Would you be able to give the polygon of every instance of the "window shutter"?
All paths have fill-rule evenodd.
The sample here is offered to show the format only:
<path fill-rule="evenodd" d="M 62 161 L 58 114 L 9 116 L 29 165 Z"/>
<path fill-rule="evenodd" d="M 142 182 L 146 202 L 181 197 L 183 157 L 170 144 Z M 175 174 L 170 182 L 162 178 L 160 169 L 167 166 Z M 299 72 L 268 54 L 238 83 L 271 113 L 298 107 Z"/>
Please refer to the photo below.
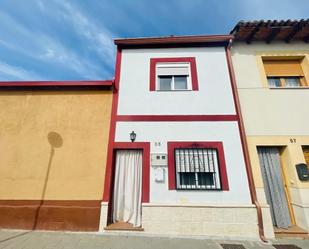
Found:
<path fill-rule="evenodd" d="M 264 60 L 263 62 L 266 74 L 269 77 L 276 76 L 274 77 L 287 76 L 300 76 L 300 77 L 304 76 L 301 66 L 301 65 L 299 60 Z"/>
<path fill-rule="evenodd" d="M 165 64 L 164 66 L 162 65 L 163 66 L 158 65 L 157 68 L 157 75 L 189 75 L 189 65 L 187 64 L 182 64 L 176 65 L 178 64 L 173 64 L 169 65 Z"/>

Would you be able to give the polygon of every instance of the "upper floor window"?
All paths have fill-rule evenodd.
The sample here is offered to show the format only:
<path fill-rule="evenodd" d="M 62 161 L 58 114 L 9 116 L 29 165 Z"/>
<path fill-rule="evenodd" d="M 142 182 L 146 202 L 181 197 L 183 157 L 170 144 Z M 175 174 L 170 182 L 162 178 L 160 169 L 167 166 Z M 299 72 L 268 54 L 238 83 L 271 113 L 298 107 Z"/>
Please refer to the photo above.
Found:
<path fill-rule="evenodd" d="M 156 85 L 156 89 L 161 91 L 182 90 L 191 90 L 191 88 L 192 84 L 187 84 L 192 81 L 191 80 L 190 73 L 190 67 L 189 63 L 158 63 L 156 68 L 157 80 Z"/>
<path fill-rule="evenodd" d="M 150 63 L 150 91 L 175 91 L 190 90 L 197 91 L 198 89 L 197 73 L 196 66 L 195 57 L 181 57 L 179 58 L 151 58 Z"/>
<path fill-rule="evenodd" d="M 272 59 L 264 58 L 263 61 L 265 72 L 267 77 L 268 87 L 289 87 L 293 88 L 298 87 L 307 86 L 306 80 L 303 71 L 300 59 Z"/>

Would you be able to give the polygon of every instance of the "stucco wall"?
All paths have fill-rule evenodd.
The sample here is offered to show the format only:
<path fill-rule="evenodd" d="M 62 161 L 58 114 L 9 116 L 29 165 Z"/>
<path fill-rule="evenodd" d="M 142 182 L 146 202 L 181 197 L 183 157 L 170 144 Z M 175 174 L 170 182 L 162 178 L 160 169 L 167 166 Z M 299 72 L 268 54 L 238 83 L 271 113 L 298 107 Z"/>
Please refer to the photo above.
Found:
<path fill-rule="evenodd" d="M 149 49 L 123 49 L 122 54 L 119 100 L 118 107 L 118 115 L 196 115 L 219 114 L 235 114 L 233 98 L 224 47 L 204 47 L 202 48 L 171 48 Z M 150 58 L 168 58 L 170 57 L 196 57 L 196 63 L 199 91 L 149 91 L 150 80 Z"/>
<path fill-rule="evenodd" d="M 133 130 L 137 133 L 136 142 L 150 142 L 150 153 L 167 153 L 167 142 L 172 141 L 219 141 L 223 143 L 227 174 L 229 185 L 229 191 L 190 191 L 168 190 L 168 179 L 167 168 L 165 171 L 165 182 L 156 182 L 153 168 L 151 165 L 150 186 L 150 202 L 153 203 L 185 204 L 196 203 L 211 204 L 215 203 L 226 204 L 250 204 L 251 202 L 248 184 L 243 157 L 241 144 L 237 122 L 225 122 L 221 121 L 219 122 L 117 122 L 115 140 L 117 142 L 129 142 L 129 133 Z"/>
<path fill-rule="evenodd" d="M 200 47 L 198 48 L 173 48 L 139 49 L 123 49 L 122 54 L 117 115 L 215 115 L 236 114 L 226 56 L 225 47 Z M 115 142 L 128 142 L 130 132 L 135 131 L 137 135 L 136 142 L 150 142 L 151 149 L 150 153 L 167 153 L 167 142 L 172 141 L 218 141 L 223 143 L 230 191 L 172 191 L 168 189 L 168 176 L 166 171 L 164 184 L 155 182 L 153 168 L 151 168 L 150 191 L 150 203 L 220 203 L 247 204 L 251 202 L 248 184 L 237 122 L 228 122 L 224 121 L 212 122 L 193 121 L 189 122 L 157 122 L 123 122 L 117 121 L 116 125 Z M 174 58 L 176 57 L 195 57 L 199 88 L 199 91 L 150 91 L 149 87 L 150 71 L 150 58 Z"/>
<path fill-rule="evenodd" d="M 235 43 L 232 48 L 232 58 L 243 117 L 246 131 L 253 174 L 259 201 L 263 207 L 263 218 L 267 231 L 267 237 L 271 237 L 272 223 L 270 215 L 269 207 L 266 202 L 264 188 L 257 151 L 257 146 L 278 146 L 282 148 L 282 166 L 286 177 L 289 197 L 295 219 L 296 224 L 304 229 L 308 229 L 309 220 L 308 219 L 309 209 L 308 200 L 309 182 L 303 182 L 299 181 L 295 167 L 299 163 L 305 163 L 305 160 L 302 149 L 302 145 L 309 145 L 309 128 L 308 124 L 309 110 L 307 107 L 309 104 L 309 87 L 305 87 L 292 89 L 284 88 L 270 89 L 267 84 L 267 80 L 262 61 L 262 56 L 286 56 L 303 57 L 302 64 L 302 68 L 307 79 L 307 83 L 309 83 L 309 52 L 308 45 L 302 42 L 293 42 L 288 44 L 283 42 L 275 42 L 268 44 L 261 42 L 254 42 L 248 46 L 246 43 Z"/>
<path fill-rule="evenodd" d="M 32 200 L 44 198 L 50 200 L 98 200 L 102 198 L 106 160 L 107 144 L 109 131 L 112 93 L 108 91 L 5 91 L 1 90 L 0 96 L 0 199 L 5 200 L 15 199 Z M 56 132 L 61 137 L 55 137 L 52 132 Z M 50 142 L 55 146 L 53 153 Z"/>
<path fill-rule="evenodd" d="M 268 44 L 264 43 L 255 42 L 249 45 L 242 43 L 237 43 L 232 46 L 232 58 L 243 117 L 244 119 L 246 134 L 249 135 L 309 135 L 308 116 L 309 118 L 309 108 L 305 107 L 309 105 L 309 87 L 305 88 L 286 89 L 269 89 L 266 82 L 266 77 L 262 63 L 261 56 L 304 56 L 303 70 L 309 81 L 308 73 L 309 69 L 309 52 L 308 45 L 304 43 L 293 43 L 287 44 L 282 42 Z"/>
<path fill-rule="evenodd" d="M 305 160 L 302 149 L 302 145 L 309 145 L 309 136 L 250 136 L 247 138 L 251 163 L 254 177 L 255 185 L 257 189 L 258 199 L 263 206 L 267 206 L 263 182 L 257 150 L 257 146 L 277 146 L 282 148 L 281 158 L 282 166 L 286 180 L 286 184 L 288 188 L 288 193 L 295 219 L 297 225 L 305 229 L 309 228 L 309 187 L 309 182 L 299 181 L 295 165 L 299 163 L 305 163 Z M 291 138 L 293 139 L 291 144 Z"/>

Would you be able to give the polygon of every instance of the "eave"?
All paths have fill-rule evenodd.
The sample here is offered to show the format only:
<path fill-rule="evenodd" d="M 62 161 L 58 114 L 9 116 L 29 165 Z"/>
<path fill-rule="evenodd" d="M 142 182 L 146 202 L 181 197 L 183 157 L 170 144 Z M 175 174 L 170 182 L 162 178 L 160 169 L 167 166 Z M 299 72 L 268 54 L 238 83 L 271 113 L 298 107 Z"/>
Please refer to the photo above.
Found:
<path fill-rule="evenodd" d="M 135 38 L 115 39 L 114 42 L 118 47 L 123 48 L 131 48 L 164 47 L 182 47 L 193 46 L 191 47 L 198 46 L 223 46 L 228 44 L 233 37 L 232 35 L 201 35 L 199 36 L 177 36 L 157 37 L 139 38 Z"/>
<path fill-rule="evenodd" d="M 253 21 L 247 21 L 249 22 L 242 21 L 238 22 L 236 26 L 231 30 L 230 34 L 234 36 L 234 41 L 239 42 L 245 42 L 249 44 L 255 41 L 263 41 L 267 43 L 270 43 L 274 41 L 282 41 L 288 43 L 294 41 L 298 41 L 309 42 L 309 19 L 303 19 L 299 20 L 271 20 L 263 21 L 265 20 Z"/>

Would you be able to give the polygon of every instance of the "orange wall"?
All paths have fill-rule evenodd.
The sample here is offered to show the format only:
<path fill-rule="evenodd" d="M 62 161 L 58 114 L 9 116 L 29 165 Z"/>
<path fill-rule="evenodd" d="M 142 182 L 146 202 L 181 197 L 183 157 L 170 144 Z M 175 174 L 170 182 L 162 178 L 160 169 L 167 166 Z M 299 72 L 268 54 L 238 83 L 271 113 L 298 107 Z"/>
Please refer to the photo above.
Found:
<path fill-rule="evenodd" d="M 103 192 L 104 179 L 112 100 L 112 91 L 62 91 L 0 91 L 0 199 L 24 199 L 75 200 L 101 200 Z"/>

